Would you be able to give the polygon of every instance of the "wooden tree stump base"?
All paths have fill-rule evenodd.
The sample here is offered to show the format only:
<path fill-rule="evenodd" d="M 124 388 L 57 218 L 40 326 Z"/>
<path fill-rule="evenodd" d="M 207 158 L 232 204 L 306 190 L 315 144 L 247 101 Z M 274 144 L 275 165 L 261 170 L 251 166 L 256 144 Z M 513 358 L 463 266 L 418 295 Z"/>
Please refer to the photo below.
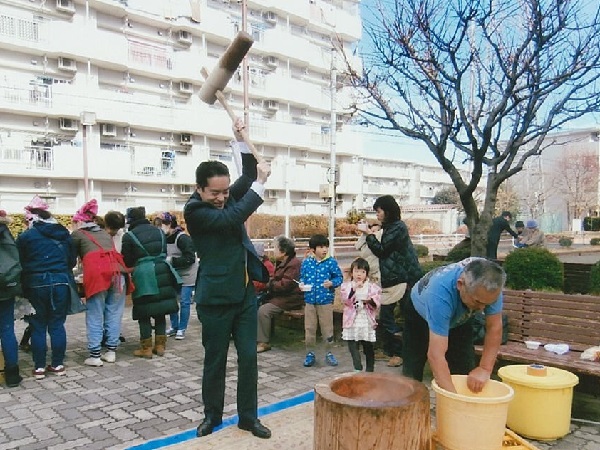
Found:
<path fill-rule="evenodd" d="M 398 375 L 379 373 L 358 373 L 341 375 L 317 384 L 315 388 L 314 450 L 429 450 L 431 445 L 430 424 L 430 395 L 424 384 Z"/>

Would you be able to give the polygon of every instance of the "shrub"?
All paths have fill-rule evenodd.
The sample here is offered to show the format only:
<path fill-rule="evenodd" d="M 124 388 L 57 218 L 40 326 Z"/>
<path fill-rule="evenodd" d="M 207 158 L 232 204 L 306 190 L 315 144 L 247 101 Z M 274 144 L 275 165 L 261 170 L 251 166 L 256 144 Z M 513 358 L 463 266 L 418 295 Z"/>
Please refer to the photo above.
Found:
<path fill-rule="evenodd" d="M 451 249 L 448 253 L 446 257 L 446 261 L 453 262 L 457 262 L 471 256 L 471 242 L 470 238 L 465 238 Z"/>
<path fill-rule="evenodd" d="M 600 295 L 600 260 L 591 267 L 590 274 L 590 293 L 596 295 Z"/>
<path fill-rule="evenodd" d="M 522 290 L 526 289 L 539 290 L 562 290 L 563 280 L 563 266 L 559 259 L 546 248 L 531 247 L 516 250 L 507 255 L 503 265 L 507 275 L 507 287 Z"/>
<path fill-rule="evenodd" d="M 592 238 L 590 241 L 590 245 L 594 246 L 599 245 L 600 245 L 600 238 Z"/>
<path fill-rule="evenodd" d="M 425 261 L 427 262 L 423 262 L 420 264 L 422 269 L 423 275 L 441 266 L 447 265 L 449 263 L 446 261 Z"/>
<path fill-rule="evenodd" d="M 573 238 L 565 236 L 561 236 L 559 239 L 559 246 L 564 247 L 569 247 L 571 246 L 573 242 Z"/>
<path fill-rule="evenodd" d="M 427 246 L 420 244 L 414 244 L 414 247 L 416 251 L 418 257 L 421 258 L 428 256 L 429 252 L 429 250 Z"/>

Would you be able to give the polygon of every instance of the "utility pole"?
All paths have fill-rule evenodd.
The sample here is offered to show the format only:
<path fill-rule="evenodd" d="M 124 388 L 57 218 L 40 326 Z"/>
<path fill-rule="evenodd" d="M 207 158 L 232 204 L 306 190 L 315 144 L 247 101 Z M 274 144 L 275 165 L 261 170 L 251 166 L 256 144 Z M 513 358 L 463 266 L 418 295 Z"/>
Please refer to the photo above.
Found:
<path fill-rule="evenodd" d="M 242 61 L 242 67 L 243 97 L 243 118 L 246 128 L 249 132 L 250 128 L 249 119 L 249 97 L 248 93 L 249 79 L 249 71 L 248 56 L 246 55 Z M 247 14 L 248 10 L 247 5 L 247 0 L 242 0 L 242 30 L 247 33 Z"/>
<path fill-rule="evenodd" d="M 336 50 L 332 41 L 331 52 L 331 63 L 330 84 L 331 107 L 330 128 L 330 165 L 328 181 L 330 185 L 329 193 L 331 194 L 329 212 L 329 231 L 328 235 L 330 243 L 330 254 L 334 257 L 335 251 L 335 221 L 336 199 L 336 180 L 337 176 L 336 163 L 336 129 L 337 125 L 336 102 L 336 88 L 337 82 L 336 59 Z"/>

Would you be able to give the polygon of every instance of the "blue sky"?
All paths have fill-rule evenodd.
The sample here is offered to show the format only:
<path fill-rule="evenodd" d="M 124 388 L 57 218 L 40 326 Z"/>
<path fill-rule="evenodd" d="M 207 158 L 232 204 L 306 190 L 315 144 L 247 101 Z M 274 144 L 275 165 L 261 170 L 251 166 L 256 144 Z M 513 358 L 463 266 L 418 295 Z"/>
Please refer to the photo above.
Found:
<path fill-rule="evenodd" d="M 402 160 L 420 163 L 437 165 L 437 162 L 423 143 L 407 138 L 400 134 L 396 134 L 391 131 L 384 130 L 380 130 L 373 126 L 363 127 L 364 136 L 365 150 L 370 156 L 391 157 Z M 589 115 L 581 119 L 571 122 L 569 129 L 596 127 L 600 127 L 600 115 Z M 380 0 L 362 0 L 361 5 L 361 12 L 363 19 L 369 16 L 368 9 L 374 7 L 382 1 Z M 597 0 L 586 3 L 592 14 L 597 6 Z M 363 41 L 361 47 L 364 46 L 366 41 Z M 363 38 L 367 34 L 363 32 Z M 365 52 L 364 47 L 361 51 Z"/>

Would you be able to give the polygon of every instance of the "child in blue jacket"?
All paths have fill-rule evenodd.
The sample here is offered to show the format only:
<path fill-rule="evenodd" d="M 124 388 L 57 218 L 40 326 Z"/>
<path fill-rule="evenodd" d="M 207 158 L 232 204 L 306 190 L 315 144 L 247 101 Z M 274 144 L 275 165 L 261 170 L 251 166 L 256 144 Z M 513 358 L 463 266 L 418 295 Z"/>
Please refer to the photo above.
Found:
<path fill-rule="evenodd" d="M 300 289 L 304 292 L 305 306 L 305 339 L 307 354 L 304 363 L 304 367 L 312 367 L 315 363 L 316 332 L 318 325 L 326 347 L 325 362 L 333 367 L 339 363 L 331 351 L 331 346 L 334 340 L 333 313 L 333 305 L 336 288 L 340 286 L 343 280 L 343 274 L 336 259 L 328 255 L 329 241 L 325 235 L 314 235 L 309 241 L 309 253 L 302 263 L 300 277 Z"/>

